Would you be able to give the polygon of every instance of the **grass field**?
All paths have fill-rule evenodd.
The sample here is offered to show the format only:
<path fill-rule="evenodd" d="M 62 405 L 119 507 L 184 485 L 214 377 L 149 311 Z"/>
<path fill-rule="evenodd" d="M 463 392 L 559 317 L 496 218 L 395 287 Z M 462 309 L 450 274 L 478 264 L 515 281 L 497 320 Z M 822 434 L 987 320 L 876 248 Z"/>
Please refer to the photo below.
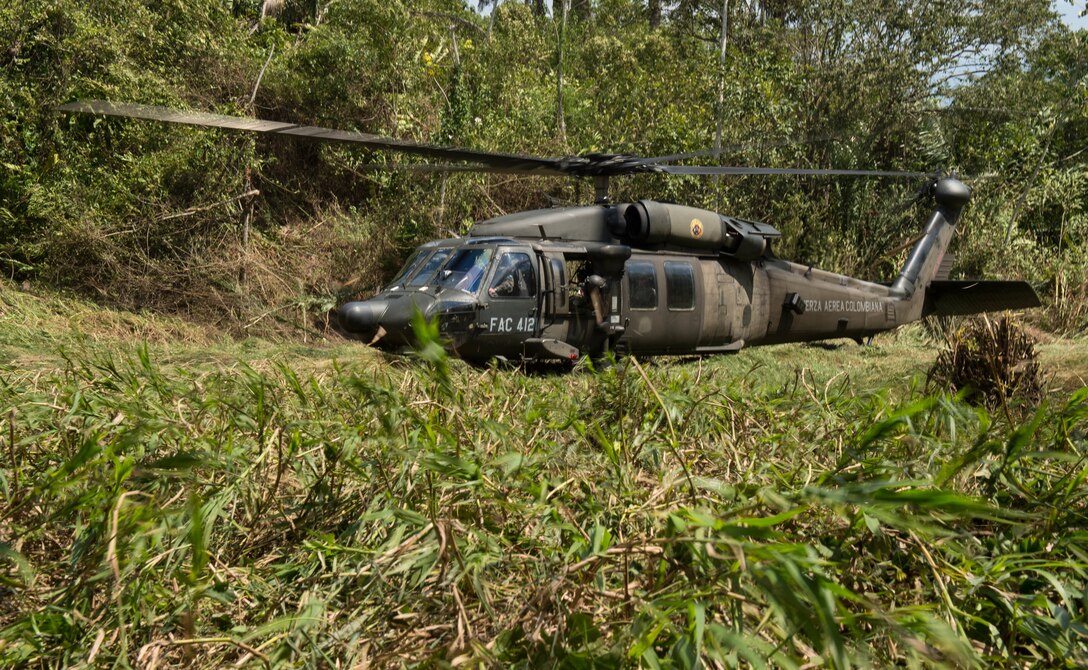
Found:
<path fill-rule="evenodd" d="M 1056 340 L 1039 346 L 1050 390 L 1043 406 L 990 413 L 925 389 L 937 346 L 916 329 L 878 338 L 874 345 L 782 346 L 708 360 L 622 362 L 611 369 L 568 374 L 472 369 L 456 361 L 392 359 L 311 333 L 308 341 L 234 340 L 182 321 L 114 312 L 56 295 L 35 295 L 4 284 L 0 304 L 0 667 L 191 667 L 829 667 L 870 666 L 1081 667 L 1088 663 L 1088 518 L 1088 390 L 1088 342 Z"/>

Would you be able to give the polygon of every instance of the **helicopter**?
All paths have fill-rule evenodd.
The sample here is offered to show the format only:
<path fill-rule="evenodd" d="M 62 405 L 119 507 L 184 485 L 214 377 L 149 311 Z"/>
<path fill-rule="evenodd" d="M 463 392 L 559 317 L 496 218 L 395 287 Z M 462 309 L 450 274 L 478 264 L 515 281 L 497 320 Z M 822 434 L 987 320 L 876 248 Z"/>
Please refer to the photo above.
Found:
<path fill-rule="evenodd" d="M 430 241 L 417 248 L 394 278 L 370 299 L 347 302 L 338 308 L 339 324 L 351 337 L 384 351 L 405 352 L 415 345 L 415 318 L 436 319 L 447 350 L 473 364 L 493 359 L 573 362 L 585 356 L 601 358 L 609 354 L 695 356 L 737 352 L 744 347 L 845 338 L 859 341 L 931 315 L 948 316 L 1037 307 L 1041 301 L 1028 281 L 949 280 L 952 257 L 945 254 L 972 191 L 960 179 L 917 172 L 673 165 L 677 161 L 708 155 L 710 151 L 655 157 L 597 153 L 549 158 L 429 145 L 364 133 L 137 104 L 90 100 L 61 105 L 58 111 L 131 118 L 351 144 L 456 163 L 410 165 L 411 169 L 583 177 L 594 179 L 595 204 L 524 211 L 474 223 L 466 237 Z M 903 177 L 925 179 L 932 210 L 897 277 L 887 283 L 866 281 L 779 258 L 771 250 L 781 233 L 770 225 L 694 207 L 648 200 L 612 204 L 607 191 L 611 177 L 649 173 L 699 175 L 802 175 Z"/>

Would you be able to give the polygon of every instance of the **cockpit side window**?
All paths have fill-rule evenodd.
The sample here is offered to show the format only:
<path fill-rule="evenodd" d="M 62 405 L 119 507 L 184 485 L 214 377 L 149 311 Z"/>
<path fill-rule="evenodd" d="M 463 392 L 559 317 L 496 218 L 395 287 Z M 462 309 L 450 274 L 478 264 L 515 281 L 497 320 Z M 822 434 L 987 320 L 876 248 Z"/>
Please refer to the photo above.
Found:
<path fill-rule="evenodd" d="M 535 297 L 537 293 L 537 283 L 535 270 L 530 257 L 527 253 L 519 252 L 507 252 L 500 258 L 487 294 L 492 297 Z"/>
<path fill-rule="evenodd" d="M 460 249 L 445 266 L 439 275 L 438 284 L 444 288 L 453 288 L 463 290 L 470 293 L 474 293 L 478 291 L 492 255 L 492 249 L 488 248 Z"/>
<path fill-rule="evenodd" d="M 418 271 L 406 281 L 405 285 L 409 287 L 417 287 L 429 284 L 438 270 L 445 262 L 451 253 L 451 249 L 438 249 L 423 263 Z"/>
<path fill-rule="evenodd" d="M 551 258 L 548 263 L 550 270 L 551 280 L 551 308 L 553 312 L 562 313 L 567 311 L 567 305 L 568 293 L 566 271 L 566 265 L 562 258 Z"/>

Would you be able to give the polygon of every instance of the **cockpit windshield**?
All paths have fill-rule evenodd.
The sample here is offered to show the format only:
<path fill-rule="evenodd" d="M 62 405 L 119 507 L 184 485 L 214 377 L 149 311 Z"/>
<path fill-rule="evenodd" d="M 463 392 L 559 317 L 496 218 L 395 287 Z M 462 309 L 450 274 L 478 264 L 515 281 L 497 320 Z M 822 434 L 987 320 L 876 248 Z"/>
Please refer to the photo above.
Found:
<path fill-rule="evenodd" d="M 407 277 L 414 273 L 421 263 L 429 255 L 429 250 L 421 249 L 417 249 L 389 283 L 389 287 L 398 285 Z"/>
<path fill-rule="evenodd" d="M 437 271 L 445 262 L 451 253 L 450 249 L 442 248 L 434 251 L 426 260 L 419 264 L 419 269 L 412 275 L 404 275 L 408 278 L 405 284 L 406 287 L 420 287 L 431 283 Z"/>
<path fill-rule="evenodd" d="M 439 274 L 437 282 L 440 287 L 458 289 L 471 293 L 477 293 L 492 257 L 492 248 L 470 248 L 457 251 Z"/>

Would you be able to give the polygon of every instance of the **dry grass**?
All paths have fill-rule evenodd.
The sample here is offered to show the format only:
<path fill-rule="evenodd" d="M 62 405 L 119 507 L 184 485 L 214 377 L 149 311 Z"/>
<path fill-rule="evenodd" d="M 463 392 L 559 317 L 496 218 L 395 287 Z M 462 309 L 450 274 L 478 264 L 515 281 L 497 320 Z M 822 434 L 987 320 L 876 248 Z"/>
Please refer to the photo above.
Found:
<path fill-rule="evenodd" d="M 987 405 L 992 408 L 1007 408 L 1011 404 L 1025 407 L 1029 410 L 1038 406 L 1044 394 L 1044 384 L 1035 349 L 1036 341 L 1015 319 L 1005 316 L 992 320 L 985 315 L 964 321 L 948 338 L 929 374 L 930 383 L 954 393 L 961 393 L 969 400 Z"/>
<path fill-rule="evenodd" d="M 1087 393 L 1050 396 L 1050 407 L 1021 425 L 919 390 L 928 355 L 911 332 L 880 339 L 874 348 L 775 347 L 707 361 L 633 363 L 561 376 L 475 369 L 436 357 L 430 363 L 390 362 L 356 347 L 309 348 L 251 340 L 210 345 L 74 341 L 61 329 L 64 353 L 40 338 L 41 363 L 5 364 L 0 394 L 0 664 L 33 666 L 352 667 L 848 666 L 924 665 L 1061 667 L 1088 661 L 1085 638 L 1073 622 L 1084 620 Z"/>

